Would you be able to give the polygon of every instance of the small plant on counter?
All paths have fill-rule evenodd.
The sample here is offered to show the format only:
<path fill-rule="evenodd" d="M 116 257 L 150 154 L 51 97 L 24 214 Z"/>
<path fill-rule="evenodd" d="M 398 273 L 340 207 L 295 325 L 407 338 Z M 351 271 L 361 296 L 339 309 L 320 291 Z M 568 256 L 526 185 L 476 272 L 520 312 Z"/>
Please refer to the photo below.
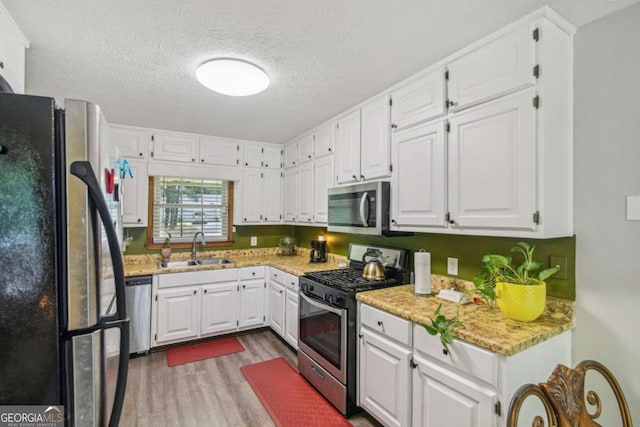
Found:
<path fill-rule="evenodd" d="M 165 238 L 164 243 L 164 247 L 167 248 L 169 247 L 170 241 L 172 236 L 171 233 L 166 233 L 169 235 Z"/>
<path fill-rule="evenodd" d="M 534 286 L 539 285 L 558 271 L 559 267 L 554 267 L 543 270 L 536 274 L 534 273 L 542 266 L 541 262 L 533 260 L 534 247 L 524 242 L 519 242 L 511 249 L 511 253 L 520 253 L 524 259 L 521 265 L 513 265 L 513 257 L 494 254 L 488 254 L 483 256 L 484 269 L 481 274 L 473 278 L 474 287 L 464 292 L 461 299 L 478 295 L 492 311 L 495 307 L 496 299 L 500 298 L 495 288 L 498 283 L 512 283 L 518 285 L 529 285 Z M 435 318 L 431 320 L 433 325 L 423 325 L 430 335 L 440 335 L 440 339 L 445 350 L 450 351 L 447 345 L 452 342 L 454 330 L 463 326 L 459 318 L 461 302 L 457 303 L 456 314 L 452 319 L 440 314 L 441 303 L 434 313 Z M 514 317 L 517 320 L 522 320 Z"/>

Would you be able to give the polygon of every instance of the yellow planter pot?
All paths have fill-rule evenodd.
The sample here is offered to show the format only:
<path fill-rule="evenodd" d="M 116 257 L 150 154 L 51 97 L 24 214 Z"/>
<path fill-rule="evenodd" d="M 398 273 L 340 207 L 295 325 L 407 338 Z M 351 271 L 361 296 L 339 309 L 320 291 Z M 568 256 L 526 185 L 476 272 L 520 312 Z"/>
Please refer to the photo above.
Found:
<path fill-rule="evenodd" d="M 538 284 L 530 285 L 525 285 L 501 282 L 496 282 L 496 293 L 498 306 L 505 315 L 510 318 L 515 320 L 527 322 L 535 320 L 545 311 L 546 301 L 546 283 L 538 280 Z"/>

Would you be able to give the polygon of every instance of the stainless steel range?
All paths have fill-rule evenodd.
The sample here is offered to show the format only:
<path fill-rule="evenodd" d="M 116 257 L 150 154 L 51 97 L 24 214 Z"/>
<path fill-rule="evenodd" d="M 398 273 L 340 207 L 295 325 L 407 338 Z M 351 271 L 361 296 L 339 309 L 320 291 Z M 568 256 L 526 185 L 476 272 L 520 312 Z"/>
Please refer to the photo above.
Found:
<path fill-rule="evenodd" d="M 303 376 L 313 385 L 346 417 L 356 411 L 356 350 L 357 346 L 356 329 L 357 316 L 355 294 L 358 292 L 406 284 L 409 280 L 407 251 L 402 249 L 375 247 L 370 245 L 350 244 L 349 251 L 350 268 L 309 273 L 300 277 L 299 338 L 298 368 Z M 365 265 L 377 258 L 384 266 L 385 278 L 381 280 L 367 280 L 362 277 L 362 272 Z"/>

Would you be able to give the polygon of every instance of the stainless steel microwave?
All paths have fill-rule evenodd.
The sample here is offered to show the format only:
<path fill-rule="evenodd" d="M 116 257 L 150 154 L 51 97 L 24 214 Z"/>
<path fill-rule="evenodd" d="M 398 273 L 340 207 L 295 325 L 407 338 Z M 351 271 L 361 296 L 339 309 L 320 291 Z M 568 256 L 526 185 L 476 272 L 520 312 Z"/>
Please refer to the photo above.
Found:
<path fill-rule="evenodd" d="M 359 234 L 378 235 L 386 234 L 388 227 L 390 204 L 389 200 L 390 192 L 390 186 L 389 182 L 380 181 L 378 182 L 362 183 L 348 186 L 331 188 L 328 192 L 328 224 L 327 231 Z"/>

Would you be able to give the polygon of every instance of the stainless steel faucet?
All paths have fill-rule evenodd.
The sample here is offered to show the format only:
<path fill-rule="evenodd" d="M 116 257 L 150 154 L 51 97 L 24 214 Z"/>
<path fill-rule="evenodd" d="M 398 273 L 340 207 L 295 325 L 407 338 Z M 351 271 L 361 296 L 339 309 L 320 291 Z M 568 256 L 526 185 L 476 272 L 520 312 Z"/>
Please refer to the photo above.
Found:
<path fill-rule="evenodd" d="M 202 236 L 201 241 L 201 245 L 206 245 L 206 243 L 205 236 L 203 232 L 200 231 L 195 233 L 193 239 L 192 244 L 192 248 L 191 257 L 193 261 L 197 261 L 196 244 L 196 240 L 198 235 L 201 234 Z"/>

